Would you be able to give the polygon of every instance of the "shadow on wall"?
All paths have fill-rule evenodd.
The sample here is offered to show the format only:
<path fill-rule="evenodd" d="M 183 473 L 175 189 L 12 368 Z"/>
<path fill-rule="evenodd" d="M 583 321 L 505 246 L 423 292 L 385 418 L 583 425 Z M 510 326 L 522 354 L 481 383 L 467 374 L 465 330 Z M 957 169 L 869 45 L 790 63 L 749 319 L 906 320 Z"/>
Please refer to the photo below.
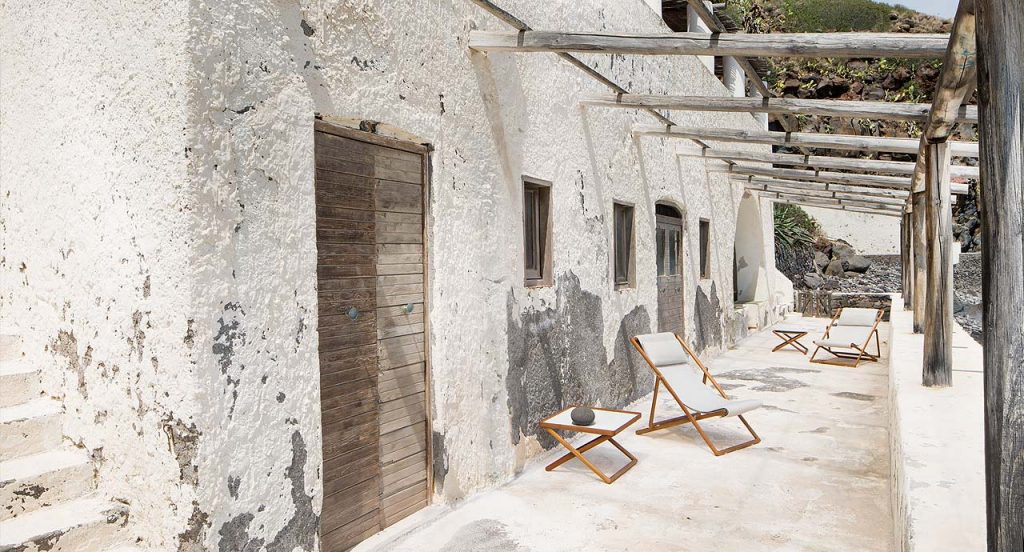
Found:
<path fill-rule="evenodd" d="M 581 289 L 579 278 L 571 271 L 557 278 L 555 307 L 519 313 L 512 291 L 508 297 L 508 341 L 509 369 L 506 379 L 512 441 L 517 445 L 524 436 L 536 435 L 540 444 L 547 450 L 557 443 L 545 432 L 538 432 L 538 421 L 570 404 L 582 404 L 621 407 L 648 393 L 653 385 L 653 376 L 628 342 L 630 336 L 651 332 L 650 318 L 644 306 L 637 306 L 621 320 L 610 363 L 603 342 L 603 323 L 602 304 L 599 296 Z"/>

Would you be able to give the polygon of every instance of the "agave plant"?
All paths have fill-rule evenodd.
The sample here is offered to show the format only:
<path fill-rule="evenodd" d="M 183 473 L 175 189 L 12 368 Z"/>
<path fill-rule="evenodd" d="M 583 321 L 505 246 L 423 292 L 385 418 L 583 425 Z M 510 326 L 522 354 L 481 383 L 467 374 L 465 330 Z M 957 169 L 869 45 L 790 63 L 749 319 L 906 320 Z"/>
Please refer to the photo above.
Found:
<path fill-rule="evenodd" d="M 777 250 L 786 256 L 791 258 L 798 249 L 805 249 L 811 246 L 820 232 L 820 228 L 816 221 L 798 206 L 785 204 L 775 204 L 774 211 L 774 237 Z"/>

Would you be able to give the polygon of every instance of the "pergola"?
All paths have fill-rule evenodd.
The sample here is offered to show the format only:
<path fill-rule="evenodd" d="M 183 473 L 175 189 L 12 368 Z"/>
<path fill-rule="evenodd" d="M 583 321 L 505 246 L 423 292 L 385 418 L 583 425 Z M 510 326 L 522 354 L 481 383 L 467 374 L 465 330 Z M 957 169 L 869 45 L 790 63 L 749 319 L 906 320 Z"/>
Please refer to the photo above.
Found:
<path fill-rule="evenodd" d="M 688 0 L 688 4 L 712 33 L 619 34 L 536 30 L 488 0 L 472 1 L 514 29 L 510 31 L 471 31 L 469 48 L 483 52 L 554 53 L 610 89 L 611 94 L 581 98 L 589 106 L 616 109 L 640 109 L 653 116 L 657 123 L 635 126 L 633 134 L 690 140 L 697 145 L 677 155 L 722 161 L 722 170 L 751 190 L 777 202 L 900 217 L 904 296 L 913 309 L 915 331 L 924 333 L 923 385 L 952 386 L 952 342 L 953 308 L 951 203 L 954 194 L 966 193 L 966 185 L 951 183 L 951 177 L 977 178 L 982 182 L 983 242 L 983 299 L 986 465 L 989 550 L 1022 550 L 1024 542 L 1024 192 L 1024 8 L 1019 1 L 961 0 L 951 34 L 826 33 L 814 34 L 732 34 L 703 0 Z M 932 104 L 773 98 L 748 57 L 856 57 L 941 58 L 944 62 Z M 759 98 L 634 95 L 575 56 L 585 54 L 733 56 Z M 920 122 L 924 130 L 920 139 L 872 137 L 793 132 L 792 115 L 835 116 Z M 774 115 L 786 132 L 711 129 L 679 126 L 660 110 L 766 113 Z M 916 155 L 916 162 L 883 161 L 810 154 L 806 148 Z M 799 147 L 804 154 L 741 152 L 713 146 L 707 142 L 760 144 Z M 957 124 L 978 125 L 980 143 L 950 140 Z M 979 168 L 951 163 L 953 157 L 978 158 Z M 979 106 L 963 103 L 977 89 Z"/>

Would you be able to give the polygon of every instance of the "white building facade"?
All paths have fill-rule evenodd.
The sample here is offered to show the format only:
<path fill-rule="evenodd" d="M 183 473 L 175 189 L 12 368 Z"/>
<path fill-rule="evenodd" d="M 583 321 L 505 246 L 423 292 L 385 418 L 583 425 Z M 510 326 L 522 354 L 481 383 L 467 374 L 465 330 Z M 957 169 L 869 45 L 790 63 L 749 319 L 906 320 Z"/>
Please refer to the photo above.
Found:
<path fill-rule="evenodd" d="M 373 506 L 397 520 L 427 502 L 457 500 L 507 481 L 549 443 L 537 433 L 539 419 L 573 402 L 621 407 L 651 392 L 652 375 L 627 342 L 630 336 L 659 329 L 659 270 L 679 277 L 679 328 L 701 354 L 713 356 L 752 328 L 773 322 L 792 299 L 775 275 L 771 207 L 697 160 L 678 158 L 675 140 L 631 136 L 631 126 L 652 120 L 644 112 L 583 107 L 578 99 L 608 90 L 552 54 L 480 54 L 467 48 L 469 31 L 507 28 L 471 2 L 242 2 L 134 2 L 111 13 L 103 3 L 6 4 L 1 8 L 0 159 L 3 287 L 0 334 L 21 336 L 24 360 L 42 367 L 44 392 L 61 403 L 64 445 L 86 450 L 96 464 L 99 492 L 128 505 L 127 541 L 161 549 L 313 549 L 334 530 L 351 540 L 380 528 L 338 511 L 347 486 L 324 460 L 332 447 L 326 402 L 325 319 L 371 323 L 375 311 L 377 356 L 390 351 L 383 309 L 328 298 L 323 203 L 321 166 L 318 128 L 336 128 L 353 142 L 400 152 L 403 144 L 422 159 L 421 206 L 387 213 L 377 173 L 377 255 L 383 255 L 378 228 L 393 222 L 420 247 L 397 252 L 425 268 L 392 285 L 379 260 L 369 285 L 382 298 L 394 284 L 415 321 L 404 326 L 422 337 L 398 342 L 421 357 L 421 416 L 397 419 L 416 432 L 423 461 L 395 478 L 395 505 Z M 537 2 L 507 0 L 501 6 L 539 29 L 668 32 L 658 15 L 641 1 Z M 731 95 L 700 59 L 586 55 L 585 62 L 634 92 L 656 94 Z M 546 220 L 540 281 L 527 281 L 526 183 L 542 185 Z M 678 125 L 752 129 L 762 124 L 748 114 L 672 113 Z M 680 245 L 671 270 L 659 258 L 659 206 L 678 215 Z M 617 277 L 617 204 L 629 210 L 626 280 Z M 361 266 L 358 254 L 338 253 L 337 267 Z M 410 174 L 411 157 L 395 153 L 395 170 Z M 427 489 L 422 501 L 399 493 L 414 487 Z"/>

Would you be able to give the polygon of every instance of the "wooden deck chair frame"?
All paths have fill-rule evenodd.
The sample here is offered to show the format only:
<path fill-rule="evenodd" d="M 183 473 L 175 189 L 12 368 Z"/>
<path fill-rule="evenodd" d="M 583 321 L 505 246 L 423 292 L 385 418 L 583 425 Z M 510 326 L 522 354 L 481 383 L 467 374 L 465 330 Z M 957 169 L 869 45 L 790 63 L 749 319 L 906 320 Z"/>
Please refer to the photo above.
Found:
<path fill-rule="evenodd" d="M 877 362 L 881 355 L 878 327 L 884 316 L 884 310 L 878 309 L 874 323 L 864 343 L 860 345 L 851 344 L 849 348 L 857 352 L 835 350 L 829 346 L 817 346 L 809 362 L 855 368 L 863 361 Z M 840 307 L 827 326 L 823 339 L 827 339 L 843 311 L 843 307 Z M 837 358 L 816 359 L 816 355 L 823 349 Z M 876 353 L 871 353 L 867 350 L 870 343 L 873 336 L 876 344 Z M 852 364 L 848 361 L 853 360 Z"/>
<path fill-rule="evenodd" d="M 716 457 L 724 455 L 760 443 L 760 438 L 752 427 L 742 415 L 736 415 L 751 435 L 752 439 L 720 450 L 704 431 L 699 422 L 704 419 L 727 416 L 728 412 L 724 409 L 707 412 L 696 412 L 687 407 L 662 373 L 646 353 L 638 339 L 635 335 L 630 341 L 655 373 L 656 377 L 648 426 L 637 430 L 636 434 L 641 435 L 655 431 L 689 423 L 693 424 L 698 433 Z M 684 415 L 659 421 L 655 420 L 659 389 L 663 385 L 683 411 Z M 709 371 L 689 346 L 682 340 L 678 334 L 674 334 L 676 339 L 703 373 L 702 383 L 707 384 L 708 380 L 723 398 L 729 400 L 728 396 Z"/>

